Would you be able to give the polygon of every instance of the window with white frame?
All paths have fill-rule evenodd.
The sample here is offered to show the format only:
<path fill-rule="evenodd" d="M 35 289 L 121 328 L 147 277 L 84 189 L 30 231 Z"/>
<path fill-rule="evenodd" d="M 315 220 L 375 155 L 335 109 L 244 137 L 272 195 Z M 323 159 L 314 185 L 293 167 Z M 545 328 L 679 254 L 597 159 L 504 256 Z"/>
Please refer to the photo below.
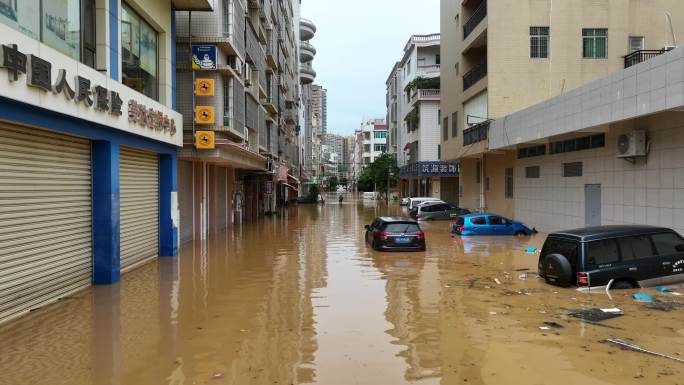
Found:
<path fill-rule="evenodd" d="M 583 46 L 583 58 L 607 58 L 607 28 L 589 28 L 582 30 Z"/>
<path fill-rule="evenodd" d="M 540 27 L 530 27 L 530 58 L 549 58 L 549 27 Z"/>

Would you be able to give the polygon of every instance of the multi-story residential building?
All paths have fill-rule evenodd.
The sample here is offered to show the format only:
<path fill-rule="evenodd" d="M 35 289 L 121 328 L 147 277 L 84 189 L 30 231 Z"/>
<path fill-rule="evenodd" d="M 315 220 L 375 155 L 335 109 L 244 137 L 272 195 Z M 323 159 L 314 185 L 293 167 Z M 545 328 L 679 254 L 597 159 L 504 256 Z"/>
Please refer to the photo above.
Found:
<path fill-rule="evenodd" d="M 324 135 L 323 131 L 327 124 L 324 119 L 327 119 L 327 91 L 321 86 L 314 84 L 304 85 L 305 131 L 304 129 L 305 161 L 305 177 L 315 184 L 321 177 L 322 169 L 322 146 L 324 143 Z"/>
<path fill-rule="evenodd" d="M 440 150 L 439 126 L 440 82 L 439 78 L 441 63 L 439 34 L 411 36 L 405 46 L 401 60 L 394 65 L 386 82 L 387 92 L 386 98 L 388 123 L 390 134 L 390 149 L 396 156 L 400 171 L 401 182 L 399 187 L 401 196 L 440 196 L 440 176 L 449 175 L 440 171 L 444 165 L 448 169 L 448 164 L 439 164 Z"/>
<path fill-rule="evenodd" d="M 388 126 L 388 152 L 394 155 L 397 161 L 397 165 L 400 167 L 406 164 L 405 154 L 403 149 L 399 148 L 399 143 L 403 140 L 399 139 L 403 129 L 403 121 L 399 116 L 403 116 L 401 108 L 403 107 L 402 98 L 402 94 L 399 90 L 402 83 L 402 72 L 399 66 L 400 62 L 396 62 L 386 82 L 386 105 L 387 109 L 386 118 L 386 122 Z"/>
<path fill-rule="evenodd" d="M 250 220 L 274 210 L 286 200 L 295 197 L 299 163 L 298 137 L 299 77 L 298 41 L 295 34 L 296 18 L 299 13 L 299 2 L 291 0 L 218 0 L 212 12 L 177 11 L 176 15 L 179 111 L 184 115 L 185 148 L 180 152 L 179 197 L 182 207 L 181 220 L 194 225 L 183 227 L 181 240 L 198 239 L 242 220 Z M 194 148 L 194 141 L 197 131 L 212 131 L 215 136 L 215 148 L 208 150 Z M 200 81 L 213 81 L 215 91 L 204 94 L 197 92 Z M 215 110 L 215 118 L 207 123 L 195 118 L 207 108 Z"/>
<path fill-rule="evenodd" d="M 384 153 L 388 153 L 388 127 L 383 119 L 370 119 L 361 123 L 359 128 L 354 132 L 352 150 L 350 156 L 351 157 L 349 166 L 350 172 L 348 178 L 354 188 L 357 180 L 364 168 L 374 162 L 380 156 Z"/>
<path fill-rule="evenodd" d="M 327 151 L 324 151 L 324 158 L 328 165 L 329 172 L 325 175 L 331 176 L 342 177 L 341 172 L 344 172 L 346 168 L 345 161 L 345 150 L 347 138 L 339 135 L 331 134 L 326 134 L 324 141 Z"/>
<path fill-rule="evenodd" d="M 441 30 L 443 42 L 442 59 L 442 159 L 460 161 L 459 195 L 462 206 L 515 216 L 542 230 L 601 223 L 647 223 L 673 225 L 672 213 L 676 204 L 672 156 L 679 136 L 674 112 L 661 112 L 681 105 L 681 90 L 674 89 L 681 84 L 679 50 L 661 55 L 684 37 L 675 34 L 670 21 L 681 24 L 684 20 L 684 3 L 672 0 L 636 1 L 554 2 L 550 1 L 522 2 L 511 0 L 488 3 L 484 0 L 455 3 L 443 0 L 441 4 Z M 618 138 L 627 145 L 644 135 L 652 154 L 647 158 L 638 156 L 619 159 Z"/>
<path fill-rule="evenodd" d="M 14 318 L 94 284 L 118 283 L 121 274 L 161 256 L 177 256 L 178 247 L 178 207 L 176 197 L 177 150 L 182 144 L 183 117 L 175 111 L 174 9 L 211 10 L 211 2 L 204 0 L 175 1 L 163 0 L 91 1 L 70 2 L 68 8 L 56 0 L 2 1 L 0 16 L 0 171 L 0 218 L 4 227 L 0 244 L 0 322 Z"/>

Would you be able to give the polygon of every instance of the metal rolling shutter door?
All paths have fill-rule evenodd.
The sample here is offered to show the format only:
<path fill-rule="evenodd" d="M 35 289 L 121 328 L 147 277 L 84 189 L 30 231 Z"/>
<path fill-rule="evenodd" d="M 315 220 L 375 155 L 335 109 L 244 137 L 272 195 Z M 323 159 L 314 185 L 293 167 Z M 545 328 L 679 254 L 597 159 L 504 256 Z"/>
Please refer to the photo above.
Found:
<path fill-rule="evenodd" d="M 143 152 L 123 147 L 120 154 L 120 206 L 120 239 L 121 271 L 129 270 L 158 256 L 159 242 L 159 174 L 158 158 L 157 154 Z"/>
<path fill-rule="evenodd" d="M 88 140 L 31 128 L 18 127 L 0 123 L 0 321 L 17 316 L 22 313 L 67 295 L 91 284 L 92 268 L 91 148 Z"/>

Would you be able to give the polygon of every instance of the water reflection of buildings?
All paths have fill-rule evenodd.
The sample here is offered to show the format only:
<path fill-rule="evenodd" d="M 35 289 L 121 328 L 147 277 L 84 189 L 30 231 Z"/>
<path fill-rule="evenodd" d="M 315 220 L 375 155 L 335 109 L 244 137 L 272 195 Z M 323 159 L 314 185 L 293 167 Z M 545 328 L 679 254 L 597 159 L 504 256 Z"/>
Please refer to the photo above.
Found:
<path fill-rule="evenodd" d="M 120 285 L 97 287 L 77 297 L 24 317 L 21 321 L 2 325 L 0 332 L 0 384 L 42 383 L 61 384 L 172 384 L 203 383 L 211 380 L 213 374 L 218 373 L 230 384 L 304 383 L 313 381 L 312 358 L 317 348 L 313 319 L 312 295 L 317 288 L 326 284 L 325 249 L 319 236 L 311 229 L 316 221 L 300 214 L 247 225 L 238 231 L 219 234 L 208 241 L 184 244 L 179 258 L 158 260 L 126 274 Z"/>
<path fill-rule="evenodd" d="M 439 309 L 440 295 L 439 274 L 436 262 L 430 260 L 426 261 L 424 254 L 399 254 L 373 253 L 372 258 L 375 267 L 384 274 L 386 280 L 387 306 L 385 314 L 386 318 L 394 327 L 386 332 L 396 339 L 395 343 L 406 347 L 401 353 L 408 365 L 405 375 L 408 381 L 441 377 L 440 339 L 440 319 Z"/>

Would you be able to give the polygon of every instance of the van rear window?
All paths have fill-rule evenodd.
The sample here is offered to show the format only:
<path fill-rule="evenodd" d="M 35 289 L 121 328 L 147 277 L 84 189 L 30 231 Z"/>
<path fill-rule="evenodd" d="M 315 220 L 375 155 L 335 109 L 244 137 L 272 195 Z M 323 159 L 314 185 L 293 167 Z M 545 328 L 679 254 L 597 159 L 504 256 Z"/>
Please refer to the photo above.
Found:
<path fill-rule="evenodd" d="M 577 270 L 578 246 L 578 242 L 567 240 L 555 238 L 548 238 L 545 243 L 542 250 L 541 254 L 544 256 L 551 254 L 559 254 L 564 256 L 572 265 L 573 269 Z"/>

